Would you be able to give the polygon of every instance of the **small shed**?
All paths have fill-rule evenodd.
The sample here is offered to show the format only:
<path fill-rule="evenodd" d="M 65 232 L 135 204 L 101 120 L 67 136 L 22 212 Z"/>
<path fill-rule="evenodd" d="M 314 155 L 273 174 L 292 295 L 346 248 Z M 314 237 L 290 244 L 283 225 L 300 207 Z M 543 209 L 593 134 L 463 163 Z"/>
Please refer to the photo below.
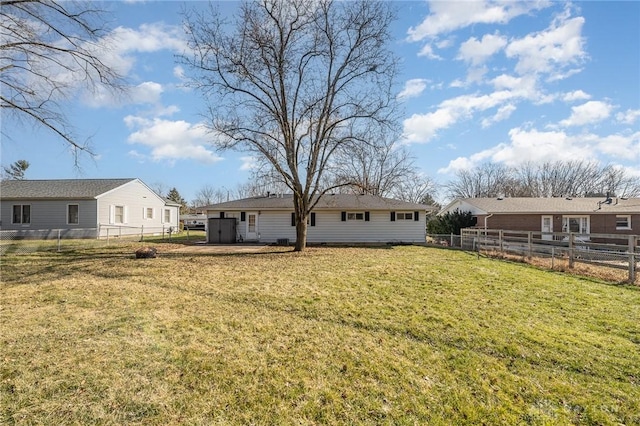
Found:
<path fill-rule="evenodd" d="M 208 221 L 207 242 L 217 244 L 227 244 L 236 243 L 236 218 L 209 218 Z"/>

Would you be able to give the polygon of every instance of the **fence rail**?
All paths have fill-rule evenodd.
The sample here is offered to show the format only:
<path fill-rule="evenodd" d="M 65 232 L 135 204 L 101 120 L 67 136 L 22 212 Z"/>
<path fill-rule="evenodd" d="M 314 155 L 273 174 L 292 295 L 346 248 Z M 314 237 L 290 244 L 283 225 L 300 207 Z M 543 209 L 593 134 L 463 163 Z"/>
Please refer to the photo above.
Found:
<path fill-rule="evenodd" d="M 143 242 L 151 238 L 158 240 L 170 242 L 175 238 L 180 237 L 189 240 L 194 233 L 187 230 L 179 234 L 177 227 L 164 226 L 160 227 L 138 226 L 140 227 L 109 225 L 100 225 L 96 228 L 78 228 L 27 230 L 6 230 L 0 231 L 0 255 L 11 253 L 31 253 L 47 251 L 67 251 L 85 248 L 107 246 L 112 244 L 138 242 Z"/>
<path fill-rule="evenodd" d="M 508 254 L 530 258 L 542 258 L 550 260 L 552 270 L 556 261 L 562 260 L 567 262 L 569 268 L 573 268 L 576 263 L 588 264 L 607 268 L 627 270 L 629 282 L 634 282 L 638 274 L 640 258 L 640 235 L 602 234 L 548 233 L 537 231 L 517 231 L 475 228 L 462 229 L 461 235 L 427 235 L 427 244 L 461 248 L 465 250 L 489 253 Z"/>

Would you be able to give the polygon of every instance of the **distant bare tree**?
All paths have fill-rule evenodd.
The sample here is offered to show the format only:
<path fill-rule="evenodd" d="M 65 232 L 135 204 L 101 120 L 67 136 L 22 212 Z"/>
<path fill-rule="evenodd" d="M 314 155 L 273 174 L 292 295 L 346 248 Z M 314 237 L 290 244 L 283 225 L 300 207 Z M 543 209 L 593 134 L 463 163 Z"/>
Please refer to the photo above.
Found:
<path fill-rule="evenodd" d="M 512 197 L 576 197 L 616 195 L 630 197 L 640 195 L 640 178 L 628 175 L 624 169 L 610 165 L 601 166 L 597 161 L 572 160 L 548 162 L 540 164 L 526 163 L 516 168 L 511 168 L 491 163 L 487 163 L 475 169 L 462 171 L 457 174 L 455 179 L 446 185 L 451 197 L 460 197 L 464 198 L 505 196 Z"/>
<path fill-rule="evenodd" d="M 390 195 L 393 198 L 409 202 L 437 206 L 434 198 L 438 192 L 436 183 L 428 176 L 412 171 L 403 177 L 391 190 Z"/>
<path fill-rule="evenodd" d="M 484 163 L 476 168 L 469 170 L 462 170 L 456 173 L 456 178 L 445 185 L 450 196 L 454 198 L 467 198 L 494 197 L 505 196 L 508 189 L 515 186 L 512 177 L 513 174 L 511 169 L 503 165 L 492 163 Z"/>
<path fill-rule="evenodd" d="M 238 185 L 233 192 L 237 198 L 244 198 L 262 196 L 269 194 L 283 194 L 291 192 L 279 173 L 273 169 L 271 165 L 263 159 L 259 159 L 256 166 L 251 173 L 248 182 Z"/>
<path fill-rule="evenodd" d="M 149 185 L 150 189 L 152 189 L 155 193 L 161 197 L 166 198 L 167 198 L 169 191 L 169 187 L 165 184 L 161 182 L 154 182 Z"/>
<path fill-rule="evenodd" d="M 341 192 L 349 192 L 361 194 L 368 194 L 382 196 L 389 196 L 397 186 L 401 184 L 415 169 L 413 159 L 405 148 L 397 147 L 395 143 L 385 140 L 384 136 L 378 137 L 374 136 L 369 138 L 369 143 L 361 143 L 347 144 L 337 152 L 330 166 L 331 182 L 330 186 L 340 187 Z"/>
<path fill-rule="evenodd" d="M 242 3 L 232 25 L 227 25 L 220 13 L 213 7 L 207 12 L 187 11 L 184 19 L 193 56 L 182 56 L 182 62 L 192 70 L 192 85 L 202 93 L 208 103 L 208 123 L 220 148 L 242 150 L 267 161 L 293 195 L 293 207 L 296 217 L 296 252 L 306 247 L 307 219 L 319 196 L 330 189 L 324 186 L 324 173 L 335 152 L 344 145 L 365 142 L 368 128 L 394 122 L 397 102 L 394 87 L 397 70 L 397 59 L 391 48 L 391 24 L 395 16 L 393 2 L 361 0 L 351 1 L 323 0 L 261 0 Z"/>
<path fill-rule="evenodd" d="M 79 152 L 92 153 L 87 141 L 81 141 L 77 139 L 63 107 L 59 102 L 74 95 L 80 85 L 90 89 L 102 87 L 115 90 L 118 86 L 119 77 L 114 70 L 100 59 L 99 54 L 106 46 L 97 44 L 103 32 L 103 11 L 97 8 L 97 2 L 38 0 L 0 0 L 0 106 L 3 112 L 17 119 L 32 122 L 47 129 L 60 138 L 70 147 L 77 165 Z"/>
<path fill-rule="evenodd" d="M 200 189 L 196 194 L 196 198 L 191 203 L 193 207 L 201 207 L 226 201 L 228 197 L 228 192 L 224 189 L 220 188 L 216 188 L 208 184 Z"/>

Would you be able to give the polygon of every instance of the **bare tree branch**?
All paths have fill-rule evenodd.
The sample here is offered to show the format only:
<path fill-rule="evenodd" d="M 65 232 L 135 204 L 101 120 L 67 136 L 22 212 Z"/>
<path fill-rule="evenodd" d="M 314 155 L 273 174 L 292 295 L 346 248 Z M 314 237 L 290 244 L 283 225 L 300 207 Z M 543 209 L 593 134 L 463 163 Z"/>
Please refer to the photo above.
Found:
<path fill-rule="evenodd" d="M 104 11 L 95 8 L 93 2 L 38 0 L 0 0 L 0 107 L 3 113 L 9 113 L 14 118 L 34 123 L 52 132 L 70 147 L 77 166 L 79 153 L 93 154 L 88 139 L 82 141 L 77 138 L 62 105 L 63 101 L 72 97 L 80 87 L 96 91 L 100 86 L 117 91 L 120 87 L 120 76 L 107 64 L 100 59 L 100 51 L 106 48 L 98 42 L 105 31 L 102 18 Z"/>

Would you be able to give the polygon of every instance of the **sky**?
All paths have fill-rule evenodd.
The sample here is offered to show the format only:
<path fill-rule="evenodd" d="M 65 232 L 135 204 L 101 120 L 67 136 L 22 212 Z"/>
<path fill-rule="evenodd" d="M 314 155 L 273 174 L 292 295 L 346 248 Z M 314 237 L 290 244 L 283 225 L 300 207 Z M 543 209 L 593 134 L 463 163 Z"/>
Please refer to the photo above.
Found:
<path fill-rule="evenodd" d="M 422 1 L 398 2 L 398 19 L 393 25 L 392 47 L 402 62 L 397 94 L 403 113 L 401 143 L 411 152 L 419 171 L 441 185 L 455 178 L 455 172 L 489 162 L 515 167 L 527 161 L 592 160 L 621 167 L 630 175 L 640 176 L 640 1 L 593 1 L 567 2 L 541 1 Z M 208 186 L 231 192 L 250 179 L 252 159 L 246 152 L 216 150 L 202 125 L 205 103 L 200 94 L 184 86 L 186 70 L 175 59 L 187 47 L 181 25 L 183 8 L 202 8 L 206 2 L 148 1 L 102 2 L 109 11 L 110 31 L 104 36 L 113 48 L 104 52 L 103 60 L 121 73 L 130 85 L 128 96 L 80 92 L 62 104 L 77 135 L 90 139 L 96 157 L 81 156 L 78 169 L 66 145 L 49 132 L 2 117 L 1 163 L 4 167 L 22 158 L 31 164 L 26 173 L 27 179 L 103 178 L 138 178 L 153 188 L 176 188 L 187 202 L 194 200 L 198 191 Z M 223 13 L 232 14 L 240 3 L 227 1 L 217 3 Z M 436 193 L 436 200 L 447 201 L 445 192 Z"/>

